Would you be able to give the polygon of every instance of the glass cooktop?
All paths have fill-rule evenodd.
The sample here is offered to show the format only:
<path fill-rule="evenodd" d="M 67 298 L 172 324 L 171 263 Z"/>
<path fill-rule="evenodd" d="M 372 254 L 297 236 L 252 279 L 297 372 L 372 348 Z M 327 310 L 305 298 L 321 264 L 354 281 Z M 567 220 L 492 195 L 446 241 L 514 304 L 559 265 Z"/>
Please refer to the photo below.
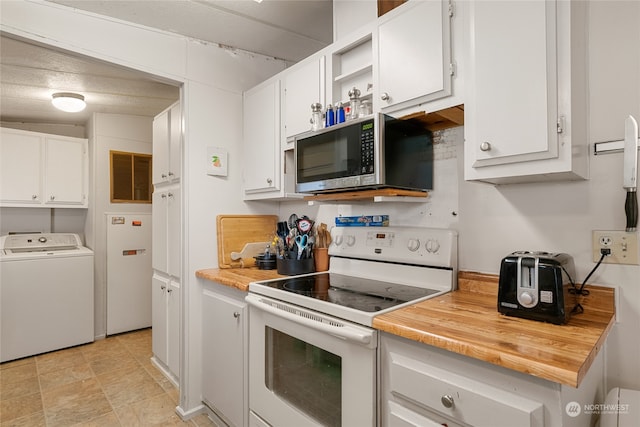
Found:
<path fill-rule="evenodd" d="M 431 289 L 422 288 L 332 273 L 318 273 L 318 274 L 257 283 L 259 285 L 297 294 L 362 311 L 371 313 L 379 311 L 408 302 L 426 297 L 439 291 Z"/>

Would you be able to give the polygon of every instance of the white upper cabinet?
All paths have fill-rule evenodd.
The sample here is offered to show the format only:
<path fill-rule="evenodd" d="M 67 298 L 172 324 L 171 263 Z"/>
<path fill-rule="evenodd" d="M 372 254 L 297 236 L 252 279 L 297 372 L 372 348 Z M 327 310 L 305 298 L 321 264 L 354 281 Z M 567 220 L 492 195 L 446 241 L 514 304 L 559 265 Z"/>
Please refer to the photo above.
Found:
<path fill-rule="evenodd" d="M 427 0 L 407 3 L 388 13 L 389 17 L 384 16 L 378 28 L 378 48 L 377 63 L 378 71 L 377 100 L 383 113 L 434 100 L 451 95 L 451 85 L 453 69 L 451 62 L 450 10 L 448 0 Z"/>
<path fill-rule="evenodd" d="M 0 140 L 0 206 L 27 207 L 49 207 L 86 208 L 88 204 L 88 141 L 84 139 L 67 137 L 3 128 Z"/>
<path fill-rule="evenodd" d="M 153 184 L 161 184 L 179 180 L 181 175 L 181 164 L 182 118 L 180 102 L 178 101 L 167 109 L 154 118 L 153 125 Z"/>
<path fill-rule="evenodd" d="M 324 106 L 324 57 L 313 57 L 308 60 L 306 60 L 289 70 L 283 77 L 283 106 L 284 118 L 283 122 L 285 139 L 288 139 L 296 135 L 310 130 L 311 106 L 314 103 L 319 103 Z"/>
<path fill-rule="evenodd" d="M 554 179 L 578 179 L 587 177 L 588 168 L 586 112 L 587 94 L 585 71 L 587 67 L 585 49 L 586 34 L 585 5 L 579 2 L 533 0 L 516 2 L 506 1 L 469 2 L 469 33 L 470 61 L 467 74 L 465 109 L 465 179 L 480 180 L 495 183 L 524 182 Z"/>
<path fill-rule="evenodd" d="M 2 129 L 2 134 L 0 140 L 0 202 L 4 207 L 13 204 L 37 205 L 41 204 L 43 199 L 42 188 L 42 181 L 43 139 L 41 135 L 32 133 L 18 132 L 8 129 Z"/>
<path fill-rule="evenodd" d="M 87 140 L 47 136 L 45 147 L 45 177 L 44 184 L 45 204 L 63 206 L 71 205 L 87 207 L 86 189 L 87 165 L 88 158 L 87 151 Z"/>
<path fill-rule="evenodd" d="M 280 161 L 282 154 L 280 142 L 280 80 L 273 79 L 244 93 L 244 127 L 243 150 L 243 172 L 245 199 L 266 198 L 280 190 Z M 266 195 L 261 193 L 270 193 Z"/>

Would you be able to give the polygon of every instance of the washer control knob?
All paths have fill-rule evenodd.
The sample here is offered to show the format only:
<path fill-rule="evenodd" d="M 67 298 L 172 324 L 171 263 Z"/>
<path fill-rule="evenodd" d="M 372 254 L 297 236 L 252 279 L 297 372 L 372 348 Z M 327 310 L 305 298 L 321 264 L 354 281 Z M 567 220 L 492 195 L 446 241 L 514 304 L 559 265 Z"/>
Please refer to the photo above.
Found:
<path fill-rule="evenodd" d="M 436 239 L 428 239 L 426 243 L 426 248 L 427 252 L 432 253 L 436 253 L 440 249 L 440 245 L 438 240 Z"/>
<path fill-rule="evenodd" d="M 420 242 L 419 240 L 415 238 L 410 238 L 407 244 L 407 248 L 412 252 L 413 252 L 417 251 L 420 246 Z"/>
<path fill-rule="evenodd" d="M 43 237 L 38 238 L 38 242 L 42 243 L 46 243 L 47 242 L 47 238 L 43 236 Z"/>
<path fill-rule="evenodd" d="M 335 236 L 334 235 L 334 239 L 336 246 L 340 246 L 342 244 L 343 240 L 343 235 L 339 234 Z"/>
<path fill-rule="evenodd" d="M 527 306 L 531 305 L 533 303 L 534 299 L 532 295 L 528 292 L 522 292 L 520 295 L 520 301 L 522 305 Z"/>

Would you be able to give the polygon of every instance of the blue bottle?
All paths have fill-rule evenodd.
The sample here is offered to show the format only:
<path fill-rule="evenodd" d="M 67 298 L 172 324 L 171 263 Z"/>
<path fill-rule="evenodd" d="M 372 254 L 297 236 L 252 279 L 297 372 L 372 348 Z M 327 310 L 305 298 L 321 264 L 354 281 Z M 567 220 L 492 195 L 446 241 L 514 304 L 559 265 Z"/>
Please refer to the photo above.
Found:
<path fill-rule="evenodd" d="M 343 106 L 341 102 L 339 103 L 338 104 L 336 114 L 336 123 L 344 123 L 346 119 L 345 116 L 345 111 Z"/>
<path fill-rule="evenodd" d="M 332 105 L 328 105 L 325 114 L 325 127 L 329 127 L 334 125 L 335 123 L 335 118 L 334 111 Z"/>

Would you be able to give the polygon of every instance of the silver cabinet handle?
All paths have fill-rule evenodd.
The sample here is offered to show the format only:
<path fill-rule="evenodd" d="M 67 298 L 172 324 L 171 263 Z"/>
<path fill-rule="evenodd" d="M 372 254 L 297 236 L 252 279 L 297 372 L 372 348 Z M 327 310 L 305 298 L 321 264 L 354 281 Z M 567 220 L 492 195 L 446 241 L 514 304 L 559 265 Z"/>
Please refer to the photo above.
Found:
<path fill-rule="evenodd" d="M 172 289 L 168 289 L 167 292 L 170 293 L 174 290 Z"/>
<path fill-rule="evenodd" d="M 389 97 L 388 93 L 385 92 L 381 94 L 381 100 L 384 101 L 388 101 L 390 99 L 390 95 Z"/>
<path fill-rule="evenodd" d="M 50 198 L 51 201 L 55 200 L 55 196 L 53 195 L 51 195 Z"/>
<path fill-rule="evenodd" d="M 270 185 L 272 184 L 273 180 L 271 178 L 267 178 L 266 182 Z"/>
<path fill-rule="evenodd" d="M 38 195 L 35 195 L 35 194 L 31 196 L 32 198 L 32 200 L 36 200 L 38 197 Z"/>
<path fill-rule="evenodd" d="M 454 404 L 454 400 L 452 396 L 448 395 L 445 395 L 441 397 L 441 402 L 445 408 L 453 408 Z"/>
<path fill-rule="evenodd" d="M 174 176 L 174 173 L 169 171 L 168 174 L 168 176 L 171 176 L 169 177 Z"/>
<path fill-rule="evenodd" d="M 162 193 L 161 196 L 161 198 L 165 199 L 167 196 L 165 193 Z"/>
<path fill-rule="evenodd" d="M 490 151 L 491 149 L 491 145 L 489 142 L 485 141 L 480 144 L 480 150 L 484 152 Z"/>
<path fill-rule="evenodd" d="M 173 198 L 174 194 L 173 196 L 173 193 L 170 192 L 167 194 L 169 198 Z"/>
<path fill-rule="evenodd" d="M 240 317 L 240 313 L 236 311 L 236 312 L 233 313 L 233 317 L 237 319 Z"/>
<path fill-rule="evenodd" d="M 166 287 L 165 285 L 161 285 L 160 289 L 161 287 L 161 291 L 162 289 L 163 291 L 167 288 Z"/>
<path fill-rule="evenodd" d="M 167 178 L 167 174 L 163 174 L 165 173 L 161 174 L 161 178 Z"/>

